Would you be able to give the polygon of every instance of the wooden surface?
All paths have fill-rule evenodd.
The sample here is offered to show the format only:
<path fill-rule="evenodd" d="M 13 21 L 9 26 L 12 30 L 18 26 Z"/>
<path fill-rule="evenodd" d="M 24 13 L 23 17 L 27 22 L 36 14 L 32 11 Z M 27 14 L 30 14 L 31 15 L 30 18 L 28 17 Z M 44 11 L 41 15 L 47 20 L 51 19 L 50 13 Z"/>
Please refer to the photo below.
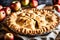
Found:
<path fill-rule="evenodd" d="M 56 38 L 55 40 L 60 40 L 60 31 Z"/>

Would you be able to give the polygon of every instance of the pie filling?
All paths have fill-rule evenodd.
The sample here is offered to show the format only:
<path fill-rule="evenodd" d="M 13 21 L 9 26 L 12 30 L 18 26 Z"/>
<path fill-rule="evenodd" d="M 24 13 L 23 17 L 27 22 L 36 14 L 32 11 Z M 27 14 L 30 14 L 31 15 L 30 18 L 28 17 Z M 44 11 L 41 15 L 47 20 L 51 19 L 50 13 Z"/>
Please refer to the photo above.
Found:
<path fill-rule="evenodd" d="M 35 8 L 30 8 L 32 9 L 25 9 L 21 11 L 16 13 L 17 12 L 10 14 L 12 15 L 7 18 L 7 23 L 8 27 L 9 27 L 19 33 L 28 34 L 34 35 L 35 34 L 41 34 L 47 32 L 48 32 L 56 27 L 57 24 L 58 26 L 59 21 L 57 20 L 59 20 L 57 15 L 56 15 L 51 11 L 41 9 L 43 10 L 39 10 Z M 10 19 L 10 20 L 9 21 L 9 19 Z"/>

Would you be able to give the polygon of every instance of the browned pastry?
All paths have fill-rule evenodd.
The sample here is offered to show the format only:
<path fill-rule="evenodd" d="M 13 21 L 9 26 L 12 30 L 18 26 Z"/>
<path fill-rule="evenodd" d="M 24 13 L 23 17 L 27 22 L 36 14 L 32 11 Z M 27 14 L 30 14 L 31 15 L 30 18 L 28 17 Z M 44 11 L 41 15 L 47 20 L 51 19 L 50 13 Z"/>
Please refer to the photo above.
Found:
<path fill-rule="evenodd" d="M 53 8 L 53 6 L 45 6 L 44 9 L 52 10 Z"/>
<path fill-rule="evenodd" d="M 33 35 L 38 34 L 43 34 L 50 31 L 56 27 L 58 25 L 59 21 L 59 17 L 55 14 L 54 13 L 54 12 L 47 10 L 43 9 L 39 10 L 35 8 L 31 8 L 29 9 L 22 9 L 22 11 L 13 13 L 12 12 L 11 16 L 8 17 L 6 21 L 6 22 L 8 26 L 8 27 L 12 29 L 18 33 L 27 34 Z"/>

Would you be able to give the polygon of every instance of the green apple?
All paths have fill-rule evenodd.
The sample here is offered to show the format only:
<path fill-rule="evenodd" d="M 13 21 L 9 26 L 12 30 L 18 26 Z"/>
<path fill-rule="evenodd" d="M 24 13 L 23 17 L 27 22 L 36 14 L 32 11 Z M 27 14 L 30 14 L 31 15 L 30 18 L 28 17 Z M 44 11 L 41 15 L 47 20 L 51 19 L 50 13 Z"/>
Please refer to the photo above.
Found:
<path fill-rule="evenodd" d="M 27 6 L 29 4 L 29 0 L 22 0 L 22 4 L 23 6 Z"/>

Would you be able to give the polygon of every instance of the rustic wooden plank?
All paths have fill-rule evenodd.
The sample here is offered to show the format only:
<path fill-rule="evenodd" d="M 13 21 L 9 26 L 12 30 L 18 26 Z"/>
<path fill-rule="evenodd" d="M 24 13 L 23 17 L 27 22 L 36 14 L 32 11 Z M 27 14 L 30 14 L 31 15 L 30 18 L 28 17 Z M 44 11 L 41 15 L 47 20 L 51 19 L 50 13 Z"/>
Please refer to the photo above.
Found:
<path fill-rule="evenodd" d="M 55 40 L 60 40 L 60 31 L 56 38 Z"/>

